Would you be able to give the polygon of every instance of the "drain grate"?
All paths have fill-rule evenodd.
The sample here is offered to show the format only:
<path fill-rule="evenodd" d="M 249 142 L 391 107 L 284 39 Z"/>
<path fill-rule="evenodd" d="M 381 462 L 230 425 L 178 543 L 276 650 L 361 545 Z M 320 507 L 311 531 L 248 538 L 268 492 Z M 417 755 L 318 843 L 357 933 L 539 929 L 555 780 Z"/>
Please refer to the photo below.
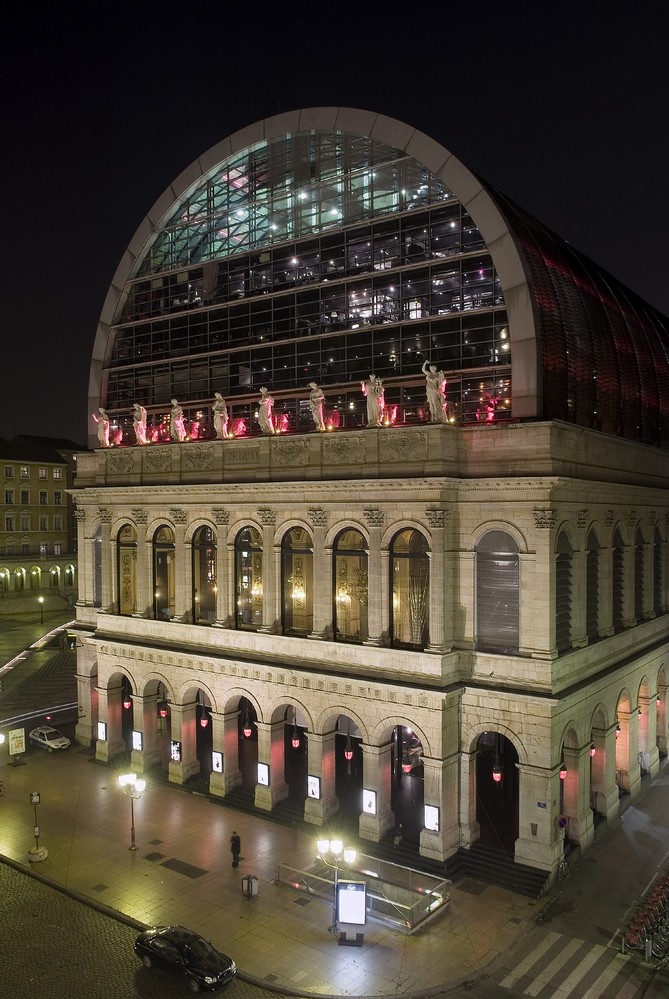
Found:
<path fill-rule="evenodd" d="M 162 863 L 162 866 L 192 879 L 198 878 L 208 873 L 207 871 L 181 861 L 175 859 L 171 859 Z"/>

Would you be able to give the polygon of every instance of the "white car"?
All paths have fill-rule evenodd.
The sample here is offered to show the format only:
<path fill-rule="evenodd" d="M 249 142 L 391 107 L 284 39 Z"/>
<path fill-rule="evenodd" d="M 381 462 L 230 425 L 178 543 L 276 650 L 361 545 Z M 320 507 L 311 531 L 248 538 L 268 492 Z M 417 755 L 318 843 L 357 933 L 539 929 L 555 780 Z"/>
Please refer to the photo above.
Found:
<path fill-rule="evenodd" d="M 40 726 L 30 731 L 29 736 L 30 741 L 45 748 L 50 752 L 57 750 L 67 750 L 71 744 L 70 740 L 66 737 L 58 730 L 50 726 Z"/>

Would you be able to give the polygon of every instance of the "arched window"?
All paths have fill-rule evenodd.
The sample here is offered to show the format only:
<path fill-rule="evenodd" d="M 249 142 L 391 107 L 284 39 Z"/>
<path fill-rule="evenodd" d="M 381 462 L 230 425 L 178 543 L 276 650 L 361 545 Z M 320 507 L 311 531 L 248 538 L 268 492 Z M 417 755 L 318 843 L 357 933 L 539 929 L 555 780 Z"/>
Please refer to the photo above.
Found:
<path fill-rule="evenodd" d="M 359 530 L 352 529 L 343 530 L 337 537 L 334 546 L 334 584 L 333 588 L 334 604 L 334 634 L 335 640 L 356 642 L 365 640 L 368 636 L 368 564 L 367 545 L 364 537 Z"/>
<path fill-rule="evenodd" d="M 14 572 L 14 590 L 17 592 L 22 592 L 25 587 L 25 569 L 21 568 L 17 568 Z"/>
<path fill-rule="evenodd" d="M 665 604 L 663 593 L 663 545 L 661 536 L 657 525 L 654 534 L 653 557 L 653 608 L 656 616 L 663 613 Z"/>
<path fill-rule="evenodd" d="M 572 616 L 572 548 L 568 535 L 565 531 L 561 531 L 557 542 L 555 608 L 556 636 L 556 646 L 559 653 L 569 650 L 572 646 L 571 626 Z"/>
<path fill-rule="evenodd" d="M 513 538 L 504 531 L 492 530 L 483 537 L 476 548 L 476 645 L 478 650 L 510 654 L 517 653 L 519 642 L 519 565 L 518 548 Z"/>
<path fill-rule="evenodd" d="M 622 537 L 618 528 L 614 534 L 612 550 L 612 616 L 614 633 L 620 632 L 623 628 L 624 612 L 624 547 Z"/>
<path fill-rule="evenodd" d="M 93 605 L 96 607 L 100 607 L 102 603 L 102 530 L 99 525 L 92 536 L 92 555 Z M 73 577 L 72 566 L 66 567 L 66 585 L 72 586 L 74 581 Z"/>
<path fill-rule="evenodd" d="M 164 620 L 170 620 L 175 614 L 175 563 L 174 534 L 171 528 L 162 525 L 156 530 L 153 540 L 154 598 L 154 618 Z"/>
<path fill-rule="evenodd" d="M 286 533 L 281 546 L 282 591 L 282 617 L 284 634 L 291 635 L 306 636 L 313 631 L 313 547 L 312 540 L 307 530 L 297 526 Z"/>
<path fill-rule="evenodd" d="M 586 545 L 586 630 L 588 642 L 592 643 L 598 640 L 599 636 L 599 588 L 600 550 L 599 541 L 596 533 L 592 528 L 588 534 Z"/>
<path fill-rule="evenodd" d="M 136 532 L 134 526 L 126 524 L 119 531 L 117 541 L 117 559 L 119 614 L 124 615 L 133 615 L 136 611 L 136 563 L 137 555 Z M 101 551 L 101 532 L 99 528 L 94 537 L 94 547 L 95 569 L 94 583 L 95 605 L 101 606 L 102 582 Z"/>
<path fill-rule="evenodd" d="M 4 568 L 0 570 L 0 593 L 3 595 L 9 591 L 9 586 L 10 574 L 8 569 Z"/>
<path fill-rule="evenodd" d="M 216 571 L 216 542 L 213 529 L 208 526 L 203 526 L 197 530 L 193 538 L 192 549 L 192 611 L 194 623 L 203 623 L 216 621 L 216 596 L 217 592 Z"/>
<path fill-rule="evenodd" d="M 391 589 L 391 644 L 396 647 L 425 648 L 429 640 L 429 549 L 425 537 L 417 530 L 406 529 L 393 537 L 390 547 Z"/>
<path fill-rule="evenodd" d="M 74 566 L 70 564 L 65 566 L 64 574 L 65 586 L 68 587 L 74 587 Z"/>
<path fill-rule="evenodd" d="M 255 527 L 247 527 L 238 533 L 235 542 L 235 583 L 236 589 L 235 612 L 235 627 L 239 629 L 256 629 L 261 626 L 263 617 L 263 553 L 261 533 Z"/>
<path fill-rule="evenodd" d="M 644 619 L 644 582 L 645 578 L 644 565 L 644 551 L 645 547 L 643 534 L 640 527 L 637 527 L 635 535 L 635 588 L 634 592 L 635 612 L 635 618 L 638 624 Z"/>
<path fill-rule="evenodd" d="M 33 566 L 30 571 L 30 590 L 37 590 L 41 588 L 41 568 Z"/>

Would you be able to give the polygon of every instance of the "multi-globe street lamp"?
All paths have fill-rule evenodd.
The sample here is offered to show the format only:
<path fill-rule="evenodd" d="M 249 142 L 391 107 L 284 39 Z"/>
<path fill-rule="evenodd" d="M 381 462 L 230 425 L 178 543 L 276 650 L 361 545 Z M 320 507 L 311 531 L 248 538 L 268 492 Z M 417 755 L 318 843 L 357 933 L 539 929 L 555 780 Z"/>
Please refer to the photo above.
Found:
<path fill-rule="evenodd" d="M 333 839 L 319 839 L 317 842 L 318 858 L 334 872 L 334 886 L 333 921 L 329 931 L 333 933 L 339 933 L 338 910 L 338 897 L 339 869 L 342 864 L 349 866 L 355 862 L 356 852 L 353 848 L 345 847 L 341 838 Z"/>
<path fill-rule="evenodd" d="M 142 779 L 138 779 L 136 773 L 130 773 L 119 776 L 119 783 L 123 790 L 124 794 L 130 798 L 131 806 L 131 844 L 129 848 L 132 851 L 137 850 L 135 838 L 134 801 L 139 799 L 146 786 L 146 782 Z"/>

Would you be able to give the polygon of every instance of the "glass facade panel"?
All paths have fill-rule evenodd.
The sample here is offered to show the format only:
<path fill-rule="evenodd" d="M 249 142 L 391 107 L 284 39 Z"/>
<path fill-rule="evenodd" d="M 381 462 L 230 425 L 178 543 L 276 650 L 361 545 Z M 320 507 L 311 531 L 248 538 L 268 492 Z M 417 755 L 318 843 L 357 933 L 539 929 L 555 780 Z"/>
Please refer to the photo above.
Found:
<path fill-rule="evenodd" d="M 505 531 L 490 531 L 479 543 L 476 550 L 476 645 L 478 650 L 510 654 L 517 654 L 519 641 L 519 558 L 516 543 Z"/>

